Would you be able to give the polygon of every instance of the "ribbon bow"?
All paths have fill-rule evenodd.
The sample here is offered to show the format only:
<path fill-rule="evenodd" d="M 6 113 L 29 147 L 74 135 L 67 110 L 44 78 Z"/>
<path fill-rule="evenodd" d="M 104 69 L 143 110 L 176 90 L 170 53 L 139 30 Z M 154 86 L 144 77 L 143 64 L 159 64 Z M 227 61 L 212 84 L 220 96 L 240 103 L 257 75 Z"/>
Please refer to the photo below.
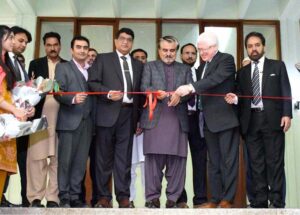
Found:
<path fill-rule="evenodd" d="M 160 93 L 156 91 L 154 92 L 148 92 L 150 91 L 146 92 L 146 100 L 144 105 L 143 106 L 145 109 L 148 105 L 149 107 L 149 120 L 152 121 L 153 117 L 153 115 L 155 108 L 157 104 L 157 97 L 159 94 Z"/>

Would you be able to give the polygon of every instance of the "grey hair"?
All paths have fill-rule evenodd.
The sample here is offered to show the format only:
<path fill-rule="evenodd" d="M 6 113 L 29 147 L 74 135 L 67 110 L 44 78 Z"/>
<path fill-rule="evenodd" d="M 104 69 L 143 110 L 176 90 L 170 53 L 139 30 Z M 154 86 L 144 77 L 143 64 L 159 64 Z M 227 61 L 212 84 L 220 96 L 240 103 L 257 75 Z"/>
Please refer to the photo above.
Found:
<path fill-rule="evenodd" d="M 160 43 L 164 41 L 167 41 L 169 43 L 176 43 L 176 50 L 178 50 L 180 45 L 179 44 L 178 39 L 173 36 L 165 36 L 161 38 L 160 38 L 158 42 L 158 49 L 160 49 Z"/>
<path fill-rule="evenodd" d="M 201 41 L 202 42 L 206 43 L 211 46 L 215 46 L 218 47 L 218 39 L 215 33 L 211 32 L 205 32 L 201 33 L 198 37 L 197 42 L 198 45 Z"/>

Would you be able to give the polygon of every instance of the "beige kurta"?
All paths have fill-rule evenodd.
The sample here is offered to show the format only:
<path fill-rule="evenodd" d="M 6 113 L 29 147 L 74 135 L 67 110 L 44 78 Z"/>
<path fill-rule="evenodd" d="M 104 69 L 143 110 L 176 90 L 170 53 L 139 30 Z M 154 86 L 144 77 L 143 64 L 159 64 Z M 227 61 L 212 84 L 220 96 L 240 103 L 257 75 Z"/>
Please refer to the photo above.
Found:
<path fill-rule="evenodd" d="M 59 103 L 56 101 L 52 95 L 47 95 L 46 98 L 45 103 L 43 107 L 42 115 L 46 115 L 48 123 L 48 128 L 45 130 L 30 135 L 30 141 L 28 151 L 28 155 L 29 153 L 32 159 L 33 160 L 39 160 L 44 159 L 50 156 L 54 156 L 56 153 L 58 139 L 57 141 L 56 128 L 57 115 L 59 107 Z"/>

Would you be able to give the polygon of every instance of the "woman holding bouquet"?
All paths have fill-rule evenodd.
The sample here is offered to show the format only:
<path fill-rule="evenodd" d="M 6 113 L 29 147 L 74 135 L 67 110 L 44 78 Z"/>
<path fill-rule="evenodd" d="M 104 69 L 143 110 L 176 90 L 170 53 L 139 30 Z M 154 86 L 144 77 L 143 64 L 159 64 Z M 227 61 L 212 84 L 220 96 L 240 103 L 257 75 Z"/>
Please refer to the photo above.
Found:
<path fill-rule="evenodd" d="M 24 109 L 19 109 L 14 106 L 12 98 L 11 91 L 14 85 L 15 79 L 12 66 L 7 63 L 9 57 L 7 52 L 12 51 L 13 43 L 13 38 L 14 36 L 9 27 L 4 25 L 0 25 L 0 88 L 0 114 L 5 113 L 10 113 L 14 115 L 18 119 L 22 121 L 26 121 L 28 116 Z M 16 149 L 16 140 L 7 138 L 0 137 L 0 201 L 1 201 L 6 178 L 8 174 L 13 174 L 17 172 Z"/>

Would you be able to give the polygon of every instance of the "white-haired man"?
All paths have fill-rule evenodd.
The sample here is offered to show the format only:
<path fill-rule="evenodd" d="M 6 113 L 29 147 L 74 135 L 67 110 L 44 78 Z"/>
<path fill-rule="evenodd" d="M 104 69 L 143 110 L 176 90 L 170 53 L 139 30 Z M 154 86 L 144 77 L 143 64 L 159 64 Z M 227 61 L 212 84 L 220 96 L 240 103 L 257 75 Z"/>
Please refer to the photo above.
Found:
<path fill-rule="evenodd" d="M 201 74 L 201 79 L 191 84 L 181 86 L 174 92 L 181 96 L 196 92 L 199 96 L 205 121 L 204 126 L 204 134 L 207 145 L 209 160 L 208 170 L 209 178 L 209 183 L 211 191 L 211 197 L 210 201 L 199 206 L 203 208 L 214 208 L 218 207 L 227 208 L 232 207 L 232 203 L 235 195 L 237 182 L 238 158 L 239 132 L 238 128 L 239 124 L 237 116 L 233 106 L 228 105 L 225 101 L 223 97 L 213 96 L 227 93 L 234 89 L 235 73 L 235 69 L 234 58 L 230 55 L 226 53 L 222 53 L 218 51 L 218 40 L 215 34 L 211 32 L 204 32 L 198 36 L 197 45 L 201 58 L 204 62 L 198 68 Z M 200 95 L 204 93 L 207 95 Z"/>

